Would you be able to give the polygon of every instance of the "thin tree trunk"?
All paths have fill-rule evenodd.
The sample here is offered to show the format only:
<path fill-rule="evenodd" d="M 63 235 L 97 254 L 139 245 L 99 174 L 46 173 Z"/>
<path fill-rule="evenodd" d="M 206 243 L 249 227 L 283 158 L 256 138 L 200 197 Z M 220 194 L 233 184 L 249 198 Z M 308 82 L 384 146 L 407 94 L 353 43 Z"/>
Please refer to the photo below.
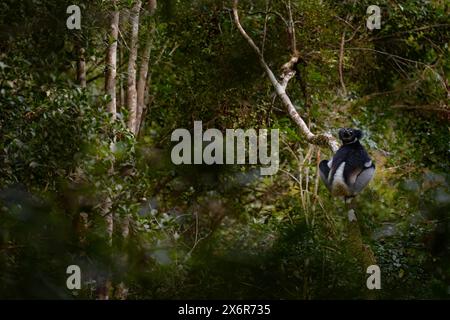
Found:
<path fill-rule="evenodd" d="M 137 125 L 139 117 L 139 113 L 138 109 L 139 105 L 138 96 L 138 89 L 136 85 L 136 64 L 138 52 L 139 19 L 139 17 L 141 6 L 141 1 L 137 0 L 134 4 L 131 10 L 130 18 L 131 26 L 131 34 L 130 49 L 128 65 L 127 97 L 127 104 L 129 112 L 128 129 L 135 134 L 137 134 L 138 127 Z M 129 229 L 129 225 L 131 217 L 127 214 L 122 222 L 121 228 L 122 242 L 122 252 L 120 261 L 125 267 L 128 261 L 127 248 Z M 115 297 L 121 300 L 125 300 L 128 295 L 128 289 L 124 281 L 121 281 L 116 288 Z M 148 66 L 148 58 L 146 63 L 147 67 L 145 71 L 145 79 L 147 78 Z M 144 83 L 144 89 L 145 87 L 145 81 Z"/>
<path fill-rule="evenodd" d="M 157 8 L 157 0 L 148 0 L 148 8 L 150 15 L 153 15 L 155 12 Z"/>
<path fill-rule="evenodd" d="M 79 57 L 79 59 L 77 63 L 77 79 L 79 84 L 81 88 L 85 88 L 86 86 L 86 69 L 85 56 L 85 52 L 84 48 L 80 48 L 78 51 Z"/>
<path fill-rule="evenodd" d="M 288 27 L 288 34 L 290 42 L 289 44 L 290 46 L 291 52 L 293 56 L 297 56 L 298 55 L 296 39 L 295 26 L 295 24 L 293 18 L 291 5 L 291 1 L 288 1 L 287 7 L 288 9 L 289 14 Z"/>
<path fill-rule="evenodd" d="M 146 41 L 146 45 L 143 53 L 141 65 L 140 67 L 139 78 L 137 86 L 137 106 L 136 127 L 135 131 L 137 135 L 140 129 L 140 125 L 142 121 L 142 117 L 145 106 L 145 97 L 148 81 L 148 74 L 149 64 L 151 49 L 152 42 L 151 35 L 149 35 Z"/>
<path fill-rule="evenodd" d="M 137 0 L 133 6 L 130 18 L 132 31 L 131 32 L 130 52 L 129 57 L 128 67 L 127 96 L 127 104 L 129 112 L 128 128 L 131 132 L 136 133 L 137 107 L 137 99 L 136 76 L 136 63 L 138 51 L 138 44 L 139 22 L 139 15 L 141 7 L 141 1 Z"/>
<path fill-rule="evenodd" d="M 125 65 L 127 58 L 125 53 L 125 49 L 128 49 L 128 44 L 122 35 L 128 34 L 128 27 L 130 15 L 130 9 L 123 9 L 120 13 L 119 36 L 120 36 L 119 45 L 119 59 L 121 67 Z M 126 107 L 126 92 L 125 88 L 126 84 L 125 82 L 126 77 L 122 72 L 119 76 L 119 99 L 116 103 L 122 108 Z"/>
<path fill-rule="evenodd" d="M 152 44 L 152 37 L 154 28 L 151 26 L 152 30 L 148 34 L 142 58 L 140 67 L 139 78 L 137 86 L 137 104 L 136 131 L 136 135 L 138 135 L 141 127 L 143 114 L 146 104 L 146 96 L 148 92 L 149 78 L 148 74 L 150 57 Z M 148 6 L 149 14 L 150 16 L 154 15 L 157 8 L 157 0 L 148 0 Z"/>
<path fill-rule="evenodd" d="M 117 57 L 117 43 L 119 28 L 119 24 L 120 14 L 116 7 L 116 0 L 112 0 L 112 3 L 115 8 L 112 14 L 110 40 L 113 41 L 109 46 L 106 59 L 106 67 L 107 69 L 105 81 L 105 90 L 111 99 L 107 106 L 107 110 L 111 115 L 112 119 L 115 120 L 117 111 L 116 94 Z M 112 200 L 108 195 L 101 207 L 101 213 L 105 220 L 106 236 L 108 246 L 112 248 L 112 243 L 114 223 L 112 208 Z M 110 270 L 108 270 L 106 275 L 102 276 L 99 282 L 97 296 L 98 300 L 109 300 L 112 284 L 110 278 Z M 109 170 L 110 174 L 114 172 L 114 163 Z"/>
<path fill-rule="evenodd" d="M 108 49 L 106 65 L 107 68 L 105 84 L 105 88 L 106 94 L 110 95 L 110 101 L 107 106 L 108 112 L 112 114 L 112 118 L 115 119 L 117 111 L 116 92 L 116 86 L 117 64 L 117 43 L 119 27 L 119 19 L 120 13 L 116 7 L 112 15 L 110 34 L 110 41 L 112 41 Z M 116 0 L 112 0 L 114 6 L 117 6 Z"/>
<path fill-rule="evenodd" d="M 128 248 L 128 241 L 130 228 L 131 216 L 127 215 L 122 219 L 121 228 L 121 234 L 122 240 L 121 238 L 122 243 L 121 252 L 118 263 L 120 264 L 122 269 L 125 270 L 127 269 L 128 260 L 128 256 L 127 252 Z M 119 300 L 126 300 L 128 295 L 128 288 L 123 280 L 117 286 L 115 292 L 115 298 Z"/>
<path fill-rule="evenodd" d="M 108 195 L 103 202 L 100 208 L 101 213 L 105 220 L 106 234 L 107 243 L 110 248 L 112 246 L 113 224 L 114 226 L 113 219 L 113 215 L 111 211 L 112 205 L 112 200 Z M 110 278 L 110 272 L 109 267 L 105 274 L 102 274 L 98 280 L 97 295 L 97 300 L 109 300 L 111 291 L 112 285 Z"/>
<path fill-rule="evenodd" d="M 365 244 L 364 244 L 359 225 L 356 216 L 355 210 L 355 206 L 353 201 L 346 201 L 346 206 L 348 217 L 347 225 L 348 241 L 348 245 L 352 253 L 354 253 L 362 269 L 362 271 L 364 274 L 369 266 L 377 264 L 375 256 L 370 246 Z M 371 300 L 377 298 L 377 290 L 366 290 L 366 298 Z"/>
<path fill-rule="evenodd" d="M 344 80 L 343 71 L 344 58 L 345 40 L 345 30 L 342 34 L 340 45 L 339 58 L 339 77 L 343 93 L 344 96 L 347 96 L 347 91 Z"/>
<path fill-rule="evenodd" d="M 118 106 L 116 107 L 119 109 L 125 106 L 125 96 L 126 96 L 124 88 L 124 77 L 121 73 L 119 76 L 119 99 L 117 102 Z M 123 64 L 124 58 L 123 49 L 123 45 L 119 46 L 119 58 L 120 64 Z"/>

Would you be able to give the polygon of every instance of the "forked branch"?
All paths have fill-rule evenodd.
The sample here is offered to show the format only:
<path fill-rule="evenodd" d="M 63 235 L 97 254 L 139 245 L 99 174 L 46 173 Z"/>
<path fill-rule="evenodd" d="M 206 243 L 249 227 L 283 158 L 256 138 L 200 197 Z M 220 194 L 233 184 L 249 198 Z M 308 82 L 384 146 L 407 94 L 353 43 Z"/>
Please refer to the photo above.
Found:
<path fill-rule="evenodd" d="M 285 64 L 283 66 L 282 82 L 280 83 L 266 62 L 261 51 L 242 26 L 239 19 L 238 10 L 238 0 L 234 0 L 233 9 L 234 21 L 239 31 L 258 56 L 260 62 L 274 88 L 276 93 L 286 108 L 289 115 L 297 125 L 302 133 L 306 138 L 309 143 L 320 146 L 327 146 L 335 153 L 338 149 L 338 142 L 329 134 L 320 134 L 316 135 L 312 133 L 302 118 L 297 111 L 294 105 L 286 92 L 286 88 L 289 81 L 295 74 L 294 67 L 299 58 L 296 51 L 289 61 Z"/>

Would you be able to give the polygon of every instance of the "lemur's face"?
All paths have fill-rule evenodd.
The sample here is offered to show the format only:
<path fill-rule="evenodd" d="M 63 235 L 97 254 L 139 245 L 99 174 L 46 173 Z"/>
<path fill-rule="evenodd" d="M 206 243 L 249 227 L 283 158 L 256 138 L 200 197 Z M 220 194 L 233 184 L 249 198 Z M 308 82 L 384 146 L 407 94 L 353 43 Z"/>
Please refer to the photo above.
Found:
<path fill-rule="evenodd" d="M 354 142 L 362 138 L 362 131 L 357 129 L 347 128 L 341 128 L 339 131 L 339 137 L 342 141 L 345 144 Z"/>

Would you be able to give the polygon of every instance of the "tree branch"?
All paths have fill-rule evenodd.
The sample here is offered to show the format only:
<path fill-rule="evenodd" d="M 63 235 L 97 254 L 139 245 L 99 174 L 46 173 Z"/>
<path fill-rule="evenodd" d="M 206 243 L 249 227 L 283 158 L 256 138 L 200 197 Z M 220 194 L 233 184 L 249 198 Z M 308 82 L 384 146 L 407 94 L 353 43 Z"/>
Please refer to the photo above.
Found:
<path fill-rule="evenodd" d="M 316 135 L 312 133 L 296 109 L 286 92 L 286 87 L 288 82 L 295 74 L 293 67 L 298 60 L 298 56 L 294 55 L 283 67 L 282 83 L 279 82 L 266 62 L 261 51 L 244 29 L 240 22 L 238 12 L 238 0 L 234 0 L 233 9 L 233 13 L 236 26 L 241 34 L 258 56 L 260 63 L 270 80 L 275 89 L 276 93 L 286 108 L 289 115 L 297 125 L 309 143 L 321 146 L 327 146 L 335 153 L 338 149 L 338 142 L 329 134 L 324 134 Z"/>
<path fill-rule="evenodd" d="M 346 42 L 345 35 L 345 31 L 343 31 L 340 44 L 339 59 L 339 77 L 343 93 L 344 96 L 347 96 L 347 91 L 346 86 L 344 81 L 343 70 L 344 58 L 345 40 Z"/>
<path fill-rule="evenodd" d="M 269 14 L 268 14 L 271 2 L 271 0 L 266 0 L 266 11 L 264 25 L 263 37 L 262 44 L 262 48 L 261 50 L 263 56 L 264 54 L 265 44 L 267 32 L 267 26 L 268 22 Z"/>
<path fill-rule="evenodd" d="M 292 53 L 293 56 L 298 55 L 297 50 L 296 38 L 295 31 L 295 25 L 293 19 L 292 11 L 291 6 L 291 1 L 289 0 L 288 5 L 287 4 L 289 15 L 288 28 L 288 32 L 290 40 L 290 44 Z"/>

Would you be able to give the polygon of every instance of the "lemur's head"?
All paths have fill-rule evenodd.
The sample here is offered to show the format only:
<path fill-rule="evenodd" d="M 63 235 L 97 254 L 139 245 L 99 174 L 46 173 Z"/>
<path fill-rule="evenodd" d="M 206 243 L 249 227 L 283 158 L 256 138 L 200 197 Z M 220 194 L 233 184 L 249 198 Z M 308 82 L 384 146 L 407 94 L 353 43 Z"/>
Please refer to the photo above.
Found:
<path fill-rule="evenodd" d="M 341 128 L 339 131 L 339 138 L 342 140 L 343 144 L 347 144 L 355 142 L 361 139 L 363 135 L 362 131 L 358 129 L 346 128 Z"/>

